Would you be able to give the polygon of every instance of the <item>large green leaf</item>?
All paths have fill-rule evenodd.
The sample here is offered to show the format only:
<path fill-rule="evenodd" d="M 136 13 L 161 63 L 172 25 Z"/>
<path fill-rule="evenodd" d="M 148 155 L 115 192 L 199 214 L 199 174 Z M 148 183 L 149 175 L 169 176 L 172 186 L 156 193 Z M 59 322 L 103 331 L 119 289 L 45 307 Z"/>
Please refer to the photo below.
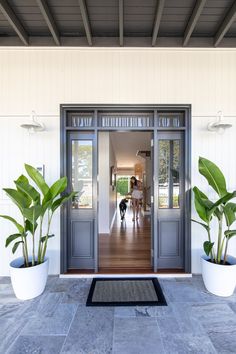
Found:
<path fill-rule="evenodd" d="M 9 236 L 8 236 L 6 240 L 5 247 L 8 247 L 9 244 L 16 239 L 20 237 L 22 237 L 22 235 L 20 234 L 13 234 Z"/>
<path fill-rule="evenodd" d="M 228 230 L 224 232 L 224 233 L 226 237 L 226 238 L 230 239 L 235 236 L 236 236 L 236 230 Z"/>
<path fill-rule="evenodd" d="M 10 221 L 17 227 L 18 231 L 22 234 L 24 231 L 24 227 L 18 223 L 15 219 L 9 216 L 5 215 L 0 215 L 0 217 L 1 217 Z"/>
<path fill-rule="evenodd" d="M 206 241 L 205 241 L 203 245 L 204 249 L 205 252 L 208 257 L 209 255 L 210 254 L 212 249 L 214 245 L 214 242 Z"/>
<path fill-rule="evenodd" d="M 16 182 L 15 180 L 15 184 L 18 189 L 24 193 L 35 202 L 39 202 L 40 200 L 40 195 L 38 191 L 32 186 L 28 183 L 20 181 L 19 182 L 19 178 Z"/>
<path fill-rule="evenodd" d="M 209 223 L 210 220 L 209 211 L 208 205 L 207 205 L 205 197 L 207 198 L 204 193 L 203 193 L 195 186 L 193 189 L 194 194 L 194 198 L 195 208 L 198 214 L 198 215 L 204 222 Z"/>
<path fill-rule="evenodd" d="M 18 190 L 13 189 L 9 188 L 3 188 L 3 189 L 11 199 L 17 206 L 21 211 L 21 213 L 23 208 L 28 208 L 32 202 L 30 198 L 26 197 L 25 194 Z"/>
<path fill-rule="evenodd" d="M 24 217 L 30 221 L 30 223 L 34 225 L 34 229 L 35 227 L 37 219 L 40 217 L 42 211 L 42 207 L 39 205 L 34 205 L 36 206 L 31 206 L 33 207 L 23 209 L 23 213 Z"/>
<path fill-rule="evenodd" d="M 221 171 L 214 163 L 207 159 L 202 157 L 199 157 L 199 171 L 207 180 L 209 184 L 217 193 L 220 197 L 222 197 L 227 193 L 225 177 Z"/>
<path fill-rule="evenodd" d="M 53 199 L 55 198 L 60 194 L 65 191 L 65 190 L 67 186 L 67 177 L 63 177 L 61 178 L 54 183 L 50 188 L 50 192 Z"/>
<path fill-rule="evenodd" d="M 210 229 L 210 227 L 206 224 L 199 222 L 193 219 L 191 219 L 191 221 L 196 223 L 200 225 L 206 229 L 206 231 L 209 231 Z"/>
<path fill-rule="evenodd" d="M 15 243 L 12 249 L 12 250 L 13 255 L 16 251 L 18 247 L 22 242 L 23 244 L 23 241 L 19 241 Z"/>
<path fill-rule="evenodd" d="M 54 211 L 66 202 L 75 196 L 76 196 L 77 192 L 73 192 L 71 193 L 66 195 L 60 198 L 59 198 L 53 203 L 51 208 L 52 212 L 56 212 Z"/>
<path fill-rule="evenodd" d="M 32 235 L 33 234 L 37 228 L 38 225 L 35 221 L 34 225 L 27 219 L 25 222 L 25 232 L 29 231 Z"/>
<path fill-rule="evenodd" d="M 236 214 L 235 212 L 236 208 L 236 204 L 234 203 L 228 203 L 223 207 L 223 211 L 225 216 L 226 223 L 228 227 L 232 225 L 236 219 Z"/>
<path fill-rule="evenodd" d="M 47 239 L 51 238 L 55 236 L 54 234 L 51 234 L 47 236 L 42 236 L 40 239 L 40 240 L 43 244 L 46 240 Z"/>
<path fill-rule="evenodd" d="M 49 187 L 46 183 L 43 177 L 38 170 L 33 167 L 33 166 L 26 164 L 25 163 L 25 168 L 27 172 L 30 177 L 35 183 L 39 188 L 43 194 L 45 196 L 48 192 L 49 191 Z"/>

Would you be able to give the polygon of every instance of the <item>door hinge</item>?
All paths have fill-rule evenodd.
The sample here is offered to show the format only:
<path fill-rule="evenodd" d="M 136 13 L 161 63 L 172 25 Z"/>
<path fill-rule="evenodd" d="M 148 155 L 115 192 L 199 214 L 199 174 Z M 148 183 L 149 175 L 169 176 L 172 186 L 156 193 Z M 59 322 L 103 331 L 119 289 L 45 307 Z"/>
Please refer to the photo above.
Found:
<path fill-rule="evenodd" d="M 154 198 L 155 197 L 151 196 L 151 203 L 154 203 Z"/>
<path fill-rule="evenodd" d="M 151 139 L 151 147 L 155 146 L 154 145 L 154 141 L 155 140 Z"/>

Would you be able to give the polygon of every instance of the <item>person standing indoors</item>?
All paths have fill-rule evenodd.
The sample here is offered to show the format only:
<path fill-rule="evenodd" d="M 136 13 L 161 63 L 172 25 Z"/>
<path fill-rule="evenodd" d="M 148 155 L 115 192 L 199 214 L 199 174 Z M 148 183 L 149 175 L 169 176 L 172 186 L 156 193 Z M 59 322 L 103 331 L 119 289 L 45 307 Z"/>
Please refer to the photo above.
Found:
<path fill-rule="evenodd" d="M 142 202 L 143 194 L 142 189 L 142 185 L 141 181 L 137 180 L 138 179 L 134 176 L 132 176 L 130 180 L 131 194 L 133 210 L 133 217 L 132 221 L 136 220 L 139 218 L 140 206 L 141 200 Z"/>

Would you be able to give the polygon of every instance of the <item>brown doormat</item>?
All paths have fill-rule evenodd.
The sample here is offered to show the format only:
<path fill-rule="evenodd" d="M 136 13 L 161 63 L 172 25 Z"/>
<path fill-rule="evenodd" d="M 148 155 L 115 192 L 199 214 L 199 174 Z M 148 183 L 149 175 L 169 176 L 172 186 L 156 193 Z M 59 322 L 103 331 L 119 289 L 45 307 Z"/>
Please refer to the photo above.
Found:
<path fill-rule="evenodd" d="M 86 306 L 167 306 L 167 303 L 163 294 L 160 284 L 156 278 L 93 278 L 88 297 L 86 304 Z"/>

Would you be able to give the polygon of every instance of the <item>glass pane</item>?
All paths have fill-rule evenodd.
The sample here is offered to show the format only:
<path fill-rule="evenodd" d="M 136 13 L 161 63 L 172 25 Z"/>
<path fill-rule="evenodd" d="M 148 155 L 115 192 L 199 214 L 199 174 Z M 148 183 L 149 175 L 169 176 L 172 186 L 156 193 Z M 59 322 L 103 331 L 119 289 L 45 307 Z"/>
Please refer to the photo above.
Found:
<path fill-rule="evenodd" d="M 158 202 L 159 208 L 169 208 L 169 177 L 170 155 L 170 141 L 168 140 L 159 140 L 159 164 L 158 162 L 159 169 L 159 174 L 158 172 L 159 179 L 159 200 Z"/>
<path fill-rule="evenodd" d="M 93 192 L 92 187 L 92 152 L 93 154 L 92 147 L 92 140 L 73 140 L 72 143 L 72 190 L 78 192 L 78 193 L 72 202 L 72 209 L 85 208 L 93 208 L 92 202 L 93 198 L 92 193 Z"/>
<path fill-rule="evenodd" d="M 178 128 L 184 126 L 184 118 L 182 114 L 162 114 L 164 115 L 159 115 L 158 122 L 158 126 L 163 128 L 167 127 L 168 128 L 172 127 L 174 128 Z"/>
<path fill-rule="evenodd" d="M 173 208 L 179 208 L 179 204 L 180 186 L 180 180 L 179 176 L 180 166 L 180 142 L 179 140 L 175 140 L 171 143 L 173 143 L 173 167 L 171 171 L 172 172 L 173 190 L 173 194 L 172 192 L 173 198 Z"/>

